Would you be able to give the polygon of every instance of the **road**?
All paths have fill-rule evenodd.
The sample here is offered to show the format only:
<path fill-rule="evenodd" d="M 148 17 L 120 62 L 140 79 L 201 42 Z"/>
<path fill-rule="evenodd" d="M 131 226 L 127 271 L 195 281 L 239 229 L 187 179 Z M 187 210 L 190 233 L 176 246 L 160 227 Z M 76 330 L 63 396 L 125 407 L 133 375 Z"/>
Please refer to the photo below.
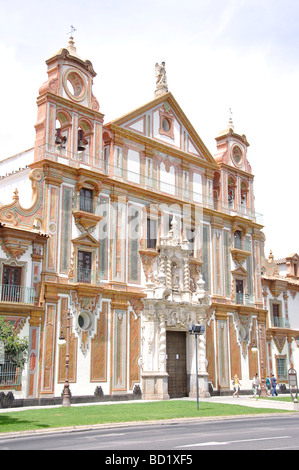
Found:
<path fill-rule="evenodd" d="M 120 457 L 124 455 L 129 456 L 148 455 L 154 456 L 164 452 L 170 452 L 170 455 L 193 455 L 193 459 L 200 454 L 196 450 L 299 450 L 299 415 L 289 415 L 254 417 L 184 422 L 171 424 L 143 424 L 124 426 L 116 426 L 92 430 L 39 434 L 10 438 L 0 438 L 0 450 L 102 450 L 101 457 L 105 459 Z M 131 467 L 138 467 L 141 461 L 131 461 Z M 142 454 L 142 450 L 154 452 Z M 114 455 L 114 451 L 127 451 L 124 453 L 118 452 Z M 115 461 L 108 462 L 103 463 L 124 463 Z"/>

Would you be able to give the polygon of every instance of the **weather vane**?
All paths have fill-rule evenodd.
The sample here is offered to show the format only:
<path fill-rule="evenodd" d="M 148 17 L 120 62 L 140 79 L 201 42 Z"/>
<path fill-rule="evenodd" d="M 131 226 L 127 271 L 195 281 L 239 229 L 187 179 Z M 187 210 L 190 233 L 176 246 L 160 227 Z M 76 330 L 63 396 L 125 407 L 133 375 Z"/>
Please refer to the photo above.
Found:
<path fill-rule="evenodd" d="M 77 31 L 75 27 L 72 25 L 71 26 L 71 31 L 67 33 L 68 35 L 71 34 L 71 35 L 76 31 Z"/>

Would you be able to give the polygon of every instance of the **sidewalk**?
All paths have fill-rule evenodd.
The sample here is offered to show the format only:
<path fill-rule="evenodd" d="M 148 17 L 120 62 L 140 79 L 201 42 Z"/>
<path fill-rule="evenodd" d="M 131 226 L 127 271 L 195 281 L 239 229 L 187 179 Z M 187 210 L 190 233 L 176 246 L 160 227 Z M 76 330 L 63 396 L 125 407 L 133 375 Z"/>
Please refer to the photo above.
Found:
<path fill-rule="evenodd" d="M 253 395 L 240 395 L 239 399 L 231 396 L 221 396 L 211 397 L 207 399 L 202 399 L 199 401 L 211 401 L 216 403 L 220 403 L 233 405 L 234 404 L 255 408 L 262 408 L 282 410 L 292 411 L 299 411 L 299 409 L 295 410 L 295 406 L 293 402 L 285 402 L 277 400 L 276 401 L 276 397 L 272 397 L 268 399 L 254 398 Z"/>

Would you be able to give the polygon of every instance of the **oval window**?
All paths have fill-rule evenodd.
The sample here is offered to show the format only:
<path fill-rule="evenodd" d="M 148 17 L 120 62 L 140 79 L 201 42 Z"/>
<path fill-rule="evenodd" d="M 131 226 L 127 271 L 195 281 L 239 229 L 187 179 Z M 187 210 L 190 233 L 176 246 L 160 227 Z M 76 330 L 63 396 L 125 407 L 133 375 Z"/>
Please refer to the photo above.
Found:
<path fill-rule="evenodd" d="M 163 129 L 165 132 L 169 132 L 170 130 L 170 124 L 169 120 L 164 117 L 162 121 L 162 125 Z"/>
<path fill-rule="evenodd" d="M 92 324 L 92 320 L 90 314 L 87 312 L 81 312 L 78 317 L 78 325 L 81 329 L 85 331 L 89 329 L 90 328 Z"/>
<path fill-rule="evenodd" d="M 236 164 L 240 164 L 242 160 L 242 152 L 240 148 L 241 147 L 235 146 L 233 149 L 233 157 Z"/>

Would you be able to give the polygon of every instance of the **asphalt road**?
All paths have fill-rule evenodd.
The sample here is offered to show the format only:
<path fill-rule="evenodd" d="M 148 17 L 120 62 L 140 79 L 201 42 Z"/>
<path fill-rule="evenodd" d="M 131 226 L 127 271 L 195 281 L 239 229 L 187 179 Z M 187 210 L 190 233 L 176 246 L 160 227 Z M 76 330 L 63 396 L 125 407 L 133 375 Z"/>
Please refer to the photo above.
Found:
<path fill-rule="evenodd" d="M 198 450 L 299 450 L 299 415 L 290 415 L 270 416 L 198 421 L 169 424 L 144 424 L 124 426 L 114 426 L 110 428 L 101 428 L 94 430 L 50 433 L 46 435 L 39 434 L 9 438 L 0 438 L 0 450 L 101 450 L 100 458 L 102 463 L 114 465 L 124 463 L 134 468 L 141 468 L 146 464 L 190 464 L 195 462 L 199 455 Z M 132 460 L 120 461 L 115 461 L 119 459 L 129 458 Z M 186 461 L 173 461 L 177 457 Z M 160 454 L 160 463 L 157 459 Z M 144 453 L 140 451 L 151 451 Z"/>

